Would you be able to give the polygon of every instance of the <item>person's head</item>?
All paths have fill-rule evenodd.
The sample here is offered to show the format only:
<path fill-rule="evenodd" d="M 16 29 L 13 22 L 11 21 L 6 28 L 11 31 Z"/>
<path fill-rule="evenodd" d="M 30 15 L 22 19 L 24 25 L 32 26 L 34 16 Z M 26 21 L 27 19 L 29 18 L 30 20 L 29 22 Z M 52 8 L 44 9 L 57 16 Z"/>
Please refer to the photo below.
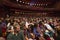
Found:
<path fill-rule="evenodd" d="M 34 27 L 37 27 L 38 26 L 35 22 L 34 25 Z"/>
<path fill-rule="evenodd" d="M 32 39 L 33 38 L 34 40 L 35 36 L 33 33 L 32 33 L 30 33 Z"/>
<path fill-rule="evenodd" d="M 19 32 L 20 30 L 20 25 L 16 25 L 14 28 L 15 33 L 16 32 Z"/>

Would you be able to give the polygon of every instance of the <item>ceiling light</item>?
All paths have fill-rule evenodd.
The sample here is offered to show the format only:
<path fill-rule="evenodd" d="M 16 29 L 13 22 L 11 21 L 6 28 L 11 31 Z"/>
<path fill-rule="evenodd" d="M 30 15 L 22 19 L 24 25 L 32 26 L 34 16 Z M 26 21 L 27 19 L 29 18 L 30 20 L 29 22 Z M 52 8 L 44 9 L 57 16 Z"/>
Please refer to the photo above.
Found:
<path fill-rule="evenodd" d="M 43 5 L 42 3 L 41 6 Z"/>
<path fill-rule="evenodd" d="M 40 7 L 40 4 L 39 5 Z"/>
<path fill-rule="evenodd" d="M 47 7 L 47 4 L 46 5 Z"/>
<path fill-rule="evenodd" d="M 23 3 L 24 3 L 24 2 L 23 1 Z"/>
<path fill-rule="evenodd" d="M 31 3 L 26 3 L 29 4 Z"/>
<path fill-rule="evenodd" d="M 38 4 L 37 3 L 37 5 L 38 5 Z"/>
<path fill-rule="evenodd" d="M 34 5 L 36 5 L 35 3 Z"/>
<path fill-rule="evenodd" d="M 23 1 L 18 1 L 21 2 Z"/>
<path fill-rule="evenodd" d="M 15 0 L 18 2 L 20 0 Z"/>

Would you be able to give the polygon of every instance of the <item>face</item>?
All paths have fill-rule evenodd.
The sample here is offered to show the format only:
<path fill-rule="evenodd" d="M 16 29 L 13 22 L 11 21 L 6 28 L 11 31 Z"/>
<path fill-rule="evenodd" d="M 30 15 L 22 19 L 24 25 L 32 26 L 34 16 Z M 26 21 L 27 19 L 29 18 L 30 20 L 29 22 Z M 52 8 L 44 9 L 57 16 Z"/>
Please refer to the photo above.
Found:
<path fill-rule="evenodd" d="M 16 27 L 16 31 L 20 31 L 20 27 Z"/>

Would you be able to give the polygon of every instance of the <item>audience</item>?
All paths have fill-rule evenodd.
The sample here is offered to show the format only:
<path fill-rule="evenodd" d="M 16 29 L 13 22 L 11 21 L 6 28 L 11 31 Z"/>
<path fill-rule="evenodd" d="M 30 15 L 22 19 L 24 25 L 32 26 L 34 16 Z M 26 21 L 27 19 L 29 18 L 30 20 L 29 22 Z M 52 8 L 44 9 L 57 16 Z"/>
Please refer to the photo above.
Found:
<path fill-rule="evenodd" d="M 6 38 L 4 39 L 9 40 L 60 40 L 60 33 L 59 35 L 60 31 L 60 18 L 56 17 L 29 17 L 31 18 L 27 17 L 13 17 L 9 16 L 11 17 L 1 18 L 0 19 L 0 34 L 1 32 L 0 37 Z M 18 36 L 17 37 L 17 35 L 18 35 Z"/>

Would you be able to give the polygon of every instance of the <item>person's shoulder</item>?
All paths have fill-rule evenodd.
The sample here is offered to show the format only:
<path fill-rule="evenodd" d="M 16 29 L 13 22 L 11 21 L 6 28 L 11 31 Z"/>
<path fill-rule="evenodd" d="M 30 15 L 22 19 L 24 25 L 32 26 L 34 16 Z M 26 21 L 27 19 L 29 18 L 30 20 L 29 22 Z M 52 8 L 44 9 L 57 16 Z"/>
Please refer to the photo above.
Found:
<path fill-rule="evenodd" d="M 19 31 L 22 33 L 25 31 L 21 30 Z"/>
<path fill-rule="evenodd" d="M 7 36 L 8 38 L 13 36 L 13 34 L 11 33 Z"/>
<path fill-rule="evenodd" d="M 24 31 L 22 30 L 20 30 L 19 35 L 22 35 L 20 36 L 24 35 Z"/>

